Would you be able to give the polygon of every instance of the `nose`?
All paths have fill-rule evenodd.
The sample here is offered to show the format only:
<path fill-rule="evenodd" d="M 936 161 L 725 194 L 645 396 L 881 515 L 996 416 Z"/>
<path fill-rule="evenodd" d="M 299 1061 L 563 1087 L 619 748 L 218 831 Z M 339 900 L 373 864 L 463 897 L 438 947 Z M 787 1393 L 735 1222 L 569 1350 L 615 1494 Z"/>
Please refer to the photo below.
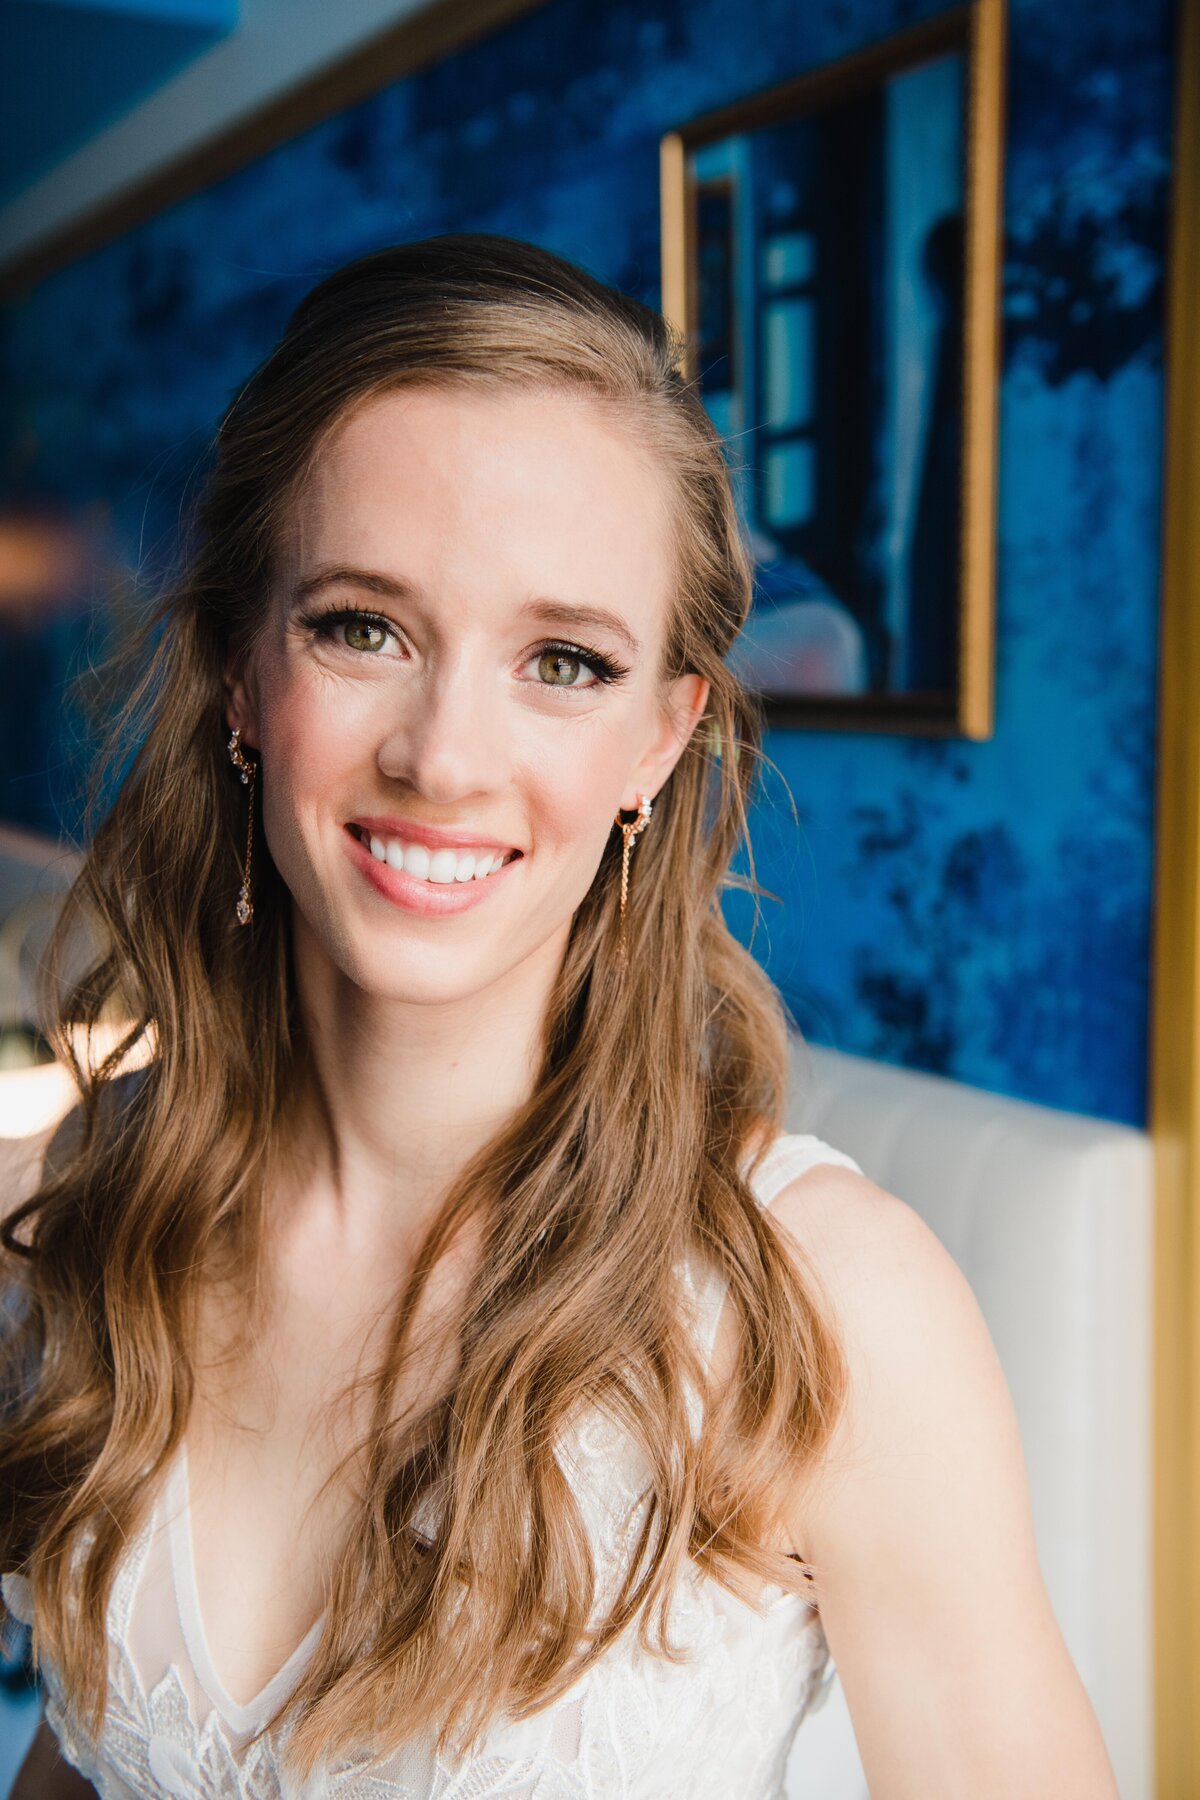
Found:
<path fill-rule="evenodd" d="M 423 674 L 406 689 L 399 711 L 378 748 L 378 765 L 383 774 L 412 788 L 436 804 L 451 804 L 460 798 L 502 786 L 509 769 L 509 752 L 501 719 L 502 695 L 493 669 L 488 673 L 482 656 L 472 659 L 463 653 L 450 657 L 432 659 Z"/>

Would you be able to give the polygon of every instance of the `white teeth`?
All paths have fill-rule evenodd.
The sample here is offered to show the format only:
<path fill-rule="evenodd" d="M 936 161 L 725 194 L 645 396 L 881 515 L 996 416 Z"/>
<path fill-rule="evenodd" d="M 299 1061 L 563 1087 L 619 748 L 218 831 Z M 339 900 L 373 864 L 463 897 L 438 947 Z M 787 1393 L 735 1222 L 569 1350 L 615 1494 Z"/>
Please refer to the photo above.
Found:
<path fill-rule="evenodd" d="M 419 879 L 428 879 L 430 874 L 430 853 L 426 847 L 421 845 L 403 845 L 393 840 L 388 847 L 389 862 L 391 866 L 403 868 L 405 872 Z"/>
<path fill-rule="evenodd" d="M 428 859 L 428 874 L 430 881 L 442 884 L 449 884 L 455 882 L 458 860 L 457 852 L 452 849 L 443 849 L 434 852 Z"/>
<path fill-rule="evenodd" d="M 422 844 L 407 844 L 370 834 L 368 842 L 373 857 L 418 879 L 444 884 L 485 878 L 500 868 L 506 859 L 502 852 L 445 849 L 432 852 Z"/>

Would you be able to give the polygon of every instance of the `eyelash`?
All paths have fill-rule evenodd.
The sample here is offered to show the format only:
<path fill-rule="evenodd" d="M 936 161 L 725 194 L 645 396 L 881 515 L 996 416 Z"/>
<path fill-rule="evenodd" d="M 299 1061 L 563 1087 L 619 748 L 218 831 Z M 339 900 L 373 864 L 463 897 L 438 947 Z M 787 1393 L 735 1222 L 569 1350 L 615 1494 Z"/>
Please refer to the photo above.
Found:
<path fill-rule="evenodd" d="M 629 674 L 629 668 L 602 652 L 562 640 L 546 640 L 534 647 L 530 655 L 559 651 L 590 666 L 598 677 L 597 682 L 578 687 L 573 684 L 555 689 L 555 684 L 537 683 L 548 691 L 585 692 L 598 685 L 616 684 Z M 327 641 L 331 641 L 334 629 L 339 625 L 351 621 L 363 621 L 375 624 L 396 636 L 396 628 L 386 616 L 370 610 L 337 608 L 323 611 L 319 610 L 300 616 L 299 623 Z M 341 645 L 353 654 L 368 656 L 371 652 L 355 651 L 348 645 Z"/>

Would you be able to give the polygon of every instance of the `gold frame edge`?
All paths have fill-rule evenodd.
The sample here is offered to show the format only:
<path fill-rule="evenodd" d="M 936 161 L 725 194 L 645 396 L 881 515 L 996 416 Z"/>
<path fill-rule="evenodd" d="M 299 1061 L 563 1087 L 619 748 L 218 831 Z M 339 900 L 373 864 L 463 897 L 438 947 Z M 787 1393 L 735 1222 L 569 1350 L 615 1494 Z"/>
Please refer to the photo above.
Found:
<path fill-rule="evenodd" d="M 1149 1096 L 1156 1183 L 1153 1567 L 1154 1609 L 1156 1794 L 1159 1800 L 1193 1800 L 1200 1791 L 1200 1155 L 1200 706 L 1200 319 L 1200 0 L 1179 0 L 1176 108 L 1168 271 L 1163 546 Z"/>

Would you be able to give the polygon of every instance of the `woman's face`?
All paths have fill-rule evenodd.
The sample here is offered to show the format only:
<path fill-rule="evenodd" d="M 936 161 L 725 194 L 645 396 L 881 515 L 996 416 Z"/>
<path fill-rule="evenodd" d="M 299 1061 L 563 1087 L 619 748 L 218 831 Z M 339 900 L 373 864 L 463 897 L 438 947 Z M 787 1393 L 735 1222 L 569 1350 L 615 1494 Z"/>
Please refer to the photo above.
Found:
<path fill-rule="evenodd" d="M 486 395 L 416 388 L 363 402 L 330 438 L 293 515 L 263 634 L 244 679 L 230 677 L 227 720 L 261 756 L 257 785 L 263 833 L 307 932 L 352 981 L 376 995 L 427 1002 L 470 996 L 539 952 L 558 965 L 574 913 L 594 879 L 619 808 L 631 814 L 641 793 L 657 795 L 704 709 L 709 685 L 695 674 L 678 678 L 664 694 L 657 681 L 671 576 L 667 485 L 647 457 L 585 398 L 555 393 Z M 422 844 L 422 831 L 452 835 L 463 851 Z M 494 874 L 486 846 L 518 854 Z M 631 859 L 631 905 L 637 905 L 636 851 Z"/>

